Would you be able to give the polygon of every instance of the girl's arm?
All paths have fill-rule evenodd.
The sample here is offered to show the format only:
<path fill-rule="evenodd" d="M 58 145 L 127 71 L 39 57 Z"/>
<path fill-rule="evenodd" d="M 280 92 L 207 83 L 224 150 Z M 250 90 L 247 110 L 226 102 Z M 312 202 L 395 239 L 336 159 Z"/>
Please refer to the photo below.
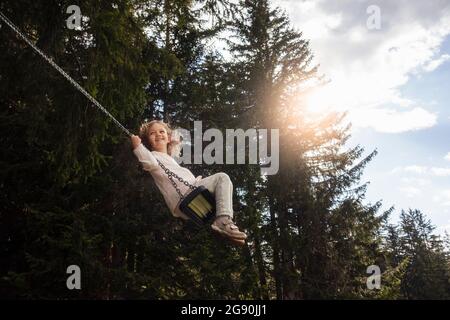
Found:
<path fill-rule="evenodd" d="M 149 150 L 141 143 L 141 139 L 137 136 L 133 135 L 131 136 L 131 140 L 133 147 L 133 151 L 136 156 L 143 167 L 145 171 L 150 171 L 156 168 L 158 168 L 158 164 L 155 158 Z"/>

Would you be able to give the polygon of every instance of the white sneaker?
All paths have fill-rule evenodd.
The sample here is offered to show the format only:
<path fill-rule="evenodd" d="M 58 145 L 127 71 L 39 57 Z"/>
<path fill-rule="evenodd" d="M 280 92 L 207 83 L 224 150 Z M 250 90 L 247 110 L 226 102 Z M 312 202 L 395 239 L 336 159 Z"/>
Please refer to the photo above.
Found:
<path fill-rule="evenodd" d="M 247 236 L 244 232 L 239 231 L 239 228 L 235 225 L 230 217 L 226 216 L 222 216 L 217 218 L 211 226 L 212 229 L 219 234 L 227 238 L 237 244 L 243 245 Z"/>

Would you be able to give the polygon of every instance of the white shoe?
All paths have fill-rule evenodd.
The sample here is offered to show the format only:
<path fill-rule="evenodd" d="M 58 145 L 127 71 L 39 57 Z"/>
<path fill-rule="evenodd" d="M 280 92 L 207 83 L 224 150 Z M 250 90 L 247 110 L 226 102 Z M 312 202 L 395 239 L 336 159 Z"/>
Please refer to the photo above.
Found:
<path fill-rule="evenodd" d="M 217 218 L 211 226 L 212 229 L 219 234 L 229 239 L 238 244 L 244 244 L 247 237 L 245 233 L 240 231 L 238 227 L 234 224 L 231 218 L 227 216 L 222 216 Z"/>

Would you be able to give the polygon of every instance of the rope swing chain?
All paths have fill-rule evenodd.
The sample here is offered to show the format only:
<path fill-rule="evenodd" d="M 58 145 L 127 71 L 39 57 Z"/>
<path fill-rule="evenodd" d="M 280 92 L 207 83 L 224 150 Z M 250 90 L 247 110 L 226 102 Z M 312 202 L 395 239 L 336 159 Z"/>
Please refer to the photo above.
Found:
<path fill-rule="evenodd" d="M 0 19 L 6 24 L 44 59 L 65 78 L 77 89 L 85 96 L 98 108 L 105 114 L 112 119 L 113 122 L 129 136 L 132 135 L 127 128 L 126 128 L 111 114 L 91 95 L 80 85 L 61 68 L 49 57 L 43 52 L 30 40 L 0 11 Z"/>
<path fill-rule="evenodd" d="M 27 37 L 0 11 L 0 19 L 6 24 L 44 59 L 65 78 L 78 90 L 85 96 L 98 108 L 105 114 L 121 129 L 129 136 L 131 137 L 132 135 L 128 129 L 126 128 L 91 95 L 79 84 L 71 77 L 49 57 L 43 52 Z M 195 187 L 168 169 L 157 159 L 156 159 L 159 165 L 167 175 L 170 181 L 174 187 L 181 199 L 184 199 L 184 195 L 182 194 L 173 178 L 174 177 L 179 181 L 190 188 L 188 189 L 195 190 Z"/>

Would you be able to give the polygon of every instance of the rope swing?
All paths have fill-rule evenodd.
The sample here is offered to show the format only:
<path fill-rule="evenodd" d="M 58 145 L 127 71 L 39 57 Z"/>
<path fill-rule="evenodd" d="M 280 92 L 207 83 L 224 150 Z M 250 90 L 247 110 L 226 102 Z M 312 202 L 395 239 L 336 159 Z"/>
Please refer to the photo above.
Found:
<path fill-rule="evenodd" d="M 71 77 L 49 57 L 43 52 L 27 37 L 0 11 L 0 19 L 7 25 L 19 36 L 31 47 L 43 58 L 55 69 L 75 87 L 79 91 L 85 96 L 98 108 L 112 120 L 124 133 L 131 137 L 132 134 L 110 113 L 91 95 L 80 85 Z"/>
<path fill-rule="evenodd" d="M 168 169 L 157 159 L 156 159 L 159 165 L 166 174 L 180 197 L 179 209 L 195 223 L 200 226 L 208 224 L 215 215 L 216 207 L 214 196 L 210 193 L 208 189 L 203 186 L 195 187 Z M 132 135 L 128 129 L 126 128 L 90 94 L 50 58 L 43 52 L 27 37 L 0 11 L 0 19 L 7 25 L 55 69 L 75 87 L 80 92 L 86 97 L 100 110 L 106 115 L 126 134 L 131 137 Z M 184 196 L 179 189 L 173 177 L 188 186 L 191 191 L 188 195 Z"/>

